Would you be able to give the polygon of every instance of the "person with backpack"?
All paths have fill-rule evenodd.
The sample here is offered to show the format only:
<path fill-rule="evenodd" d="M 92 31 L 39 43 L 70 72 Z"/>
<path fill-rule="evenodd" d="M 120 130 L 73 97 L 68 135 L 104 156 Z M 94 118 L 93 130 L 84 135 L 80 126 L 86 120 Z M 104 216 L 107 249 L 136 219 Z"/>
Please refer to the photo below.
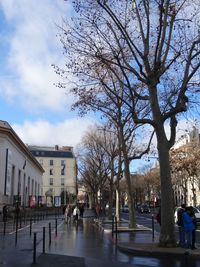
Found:
<path fill-rule="evenodd" d="M 181 247 L 185 247 L 185 231 L 183 221 L 183 213 L 185 212 L 186 206 L 185 204 L 182 204 L 180 209 L 178 210 L 177 215 L 177 223 L 179 230 L 179 246 Z"/>
<path fill-rule="evenodd" d="M 195 227 L 193 222 L 193 218 L 191 216 L 191 211 L 190 207 L 186 207 L 186 208 L 182 215 L 183 219 L 184 233 L 185 231 L 186 241 L 186 246 L 184 247 L 191 249 L 192 249 L 192 232 L 194 231 Z"/>

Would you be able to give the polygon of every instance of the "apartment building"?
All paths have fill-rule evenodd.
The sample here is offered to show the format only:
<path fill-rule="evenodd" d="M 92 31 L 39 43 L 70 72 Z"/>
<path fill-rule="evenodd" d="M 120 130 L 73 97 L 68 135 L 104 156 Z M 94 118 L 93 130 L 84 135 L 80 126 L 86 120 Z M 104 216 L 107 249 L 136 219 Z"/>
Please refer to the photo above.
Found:
<path fill-rule="evenodd" d="M 26 206 L 30 206 L 30 200 L 34 201 L 35 206 L 38 198 L 41 194 L 41 189 L 42 175 L 44 171 L 42 167 L 39 163 L 33 156 L 30 152 L 27 147 L 22 141 L 9 124 L 8 122 L 0 120 L 0 209 L 4 203 L 11 205 L 15 204 L 17 202 L 21 205 Z"/>
<path fill-rule="evenodd" d="M 61 196 L 63 192 L 64 196 L 67 194 L 77 195 L 77 168 L 76 159 L 73 152 L 73 147 L 65 146 L 60 147 L 57 145 L 54 147 L 43 146 L 45 147 L 39 146 L 30 146 L 28 147 L 32 154 L 38 161 L 42 166 L 45 171 L 42 178 L 42 196 L 46 198 L 47 205 L 50 206 L 55 204 L 55 199 Z M 66 199 L 62 202 L 66 203 Z"/>

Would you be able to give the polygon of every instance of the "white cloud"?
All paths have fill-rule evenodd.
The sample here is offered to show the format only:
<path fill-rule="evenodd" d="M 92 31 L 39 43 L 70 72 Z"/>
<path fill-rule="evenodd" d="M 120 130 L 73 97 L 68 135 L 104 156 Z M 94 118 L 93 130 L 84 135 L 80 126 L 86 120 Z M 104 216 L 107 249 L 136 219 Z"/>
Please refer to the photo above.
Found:
<path fill-rule="evenodd" d="M 54 83 L 58 83 L 59 78 L 54 72 L 51 66 L 52 63 L 58 64 L 62 64 L 63 61 L 62 48 L 60 43 L 56 36 L 58 32 L 56 25 L 61 23 L 62 17 L 66 17 L 70 11 L 70 7 L 65 1 L 55 0 L 54 1 L 48 0 L 2 0 L 1 5 L 9 25 L 12 32 L 10 35 L 9 45 L 10 49 L 8 54 L 7 63 L 7 67 L 10 71 L 8 76 L 1 77 L 1 84 L 4 95 L 12 101 L 17 96 L 23 106 L 30 110 L 30 104 L 33 109 L 49 109 L 53 111 L 62 111 L 67 102 L 69 105 L 73 99 L 65 94 L 65 91 L 54 86 Z"/>
<path fill-rule="evenodd" d="M 23 143 L 31 145 L 42 145 L 51 146 L 58 145 L 62 146 L 67 145 L 75 147 L 80 142 L 83 135 L 94 122 L 85 118 L 74 119 L 66 120 L 63 122 L 52 124 L 46 121 L 39 120 L 34 122 L 27 121 L 21 125 L 17 124 L 13 124 L 12 127 L 17 134 L 23 142 Z"/>

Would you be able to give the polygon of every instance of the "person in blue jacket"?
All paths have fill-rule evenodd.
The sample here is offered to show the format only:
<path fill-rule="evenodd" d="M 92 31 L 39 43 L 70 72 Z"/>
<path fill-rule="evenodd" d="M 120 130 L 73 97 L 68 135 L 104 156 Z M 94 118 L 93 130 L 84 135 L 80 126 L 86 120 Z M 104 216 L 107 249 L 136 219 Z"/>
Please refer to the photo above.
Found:
<path fill-rule="evenodd" d="M 190 207 L 186 207 L 185 212 L 184 210 L 182 217 L 183 215 L 183 226 L 185 231 L 186 241 L 186 247 L 188 248 L 192 248 L 192 233 L 195 228 L 192 217 L 190 215 L 191 210 Z"/>

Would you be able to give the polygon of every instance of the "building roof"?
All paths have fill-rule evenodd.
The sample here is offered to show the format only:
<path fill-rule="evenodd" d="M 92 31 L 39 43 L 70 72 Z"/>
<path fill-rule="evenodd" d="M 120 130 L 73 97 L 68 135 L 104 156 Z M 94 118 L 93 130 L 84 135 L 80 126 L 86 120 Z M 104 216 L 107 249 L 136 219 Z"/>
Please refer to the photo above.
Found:
<path fill-rule="evenodd" d="M 41 150 L 33 150 L 29 147 L 30 150 L 32 154 L 36 157 L 44 157 L 61 158 L 74 158 L 74 156 L 72 152 L 70 151 L 57 151 Z"/>
<path fill-rule="evenodd" d="M 53 146 L 55 147 L 51 146 L 28 146 L 28 147 L 32 154 L 36 157 L 46 157 L 51 158 L 49 157 L 56 158 L 75 158 L 73 152 L 73 147 L 69 146 L 63 146 L 59 147 L 58 145 Z"/>
<path fill-rule="evenodd" d="M 3 133 L 10 137 L 21 149 L 26 156 L 33 162 L 42 173 L 44 172 L 44 170 L 40 164 L 32 154 L 27 147 L 22 141 L 16 133 L 12 128 L 8 122 L 1 120 L 0 121 L 0 133 Z"/>

